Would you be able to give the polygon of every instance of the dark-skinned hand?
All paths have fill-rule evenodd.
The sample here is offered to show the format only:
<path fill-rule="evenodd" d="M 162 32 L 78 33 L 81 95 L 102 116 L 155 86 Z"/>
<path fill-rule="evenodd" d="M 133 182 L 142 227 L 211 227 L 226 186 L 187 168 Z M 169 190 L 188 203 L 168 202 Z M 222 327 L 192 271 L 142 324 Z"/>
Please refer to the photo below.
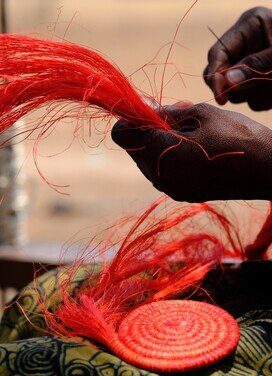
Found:
<path fill-rule="evenodd" d="M 268 80 L 272 78 L 272 10 L 264 7 L 256 7 L 245 12 L 231 28 L 213 45 L 208 54 L 208 65 L 204 72 L 204 79 L 213 92 L 216 100 L 220 105 L 225 104 L 228 100 L 232 103 L 238 103 L 247 102 L 250 108 L 256 111 L 267 110 L 272 108 L 272 81 Z"/>
<path fill-rule="evenodd" d="M 271 154 L 272 130 L 238 113 L 226 111 L 207 104 L 199 104 L 190 107 L 168 106 L 163 109 L 159 116 L 165 117 L 172 127 L 173 131 L 167 131 L 150 129 L 141 130 L 134 125 L 121 120 L 116 123 L 112 131 L 112 138 L 118 145 L 127 150 L 141 171 L 152 183 L 154 187 L 178 201 L 199 202 L 211 200 L 242 199 L 272 199 L 272 158 Z M 243 154 L 235 154 L 235 152 L 243 152 Z"/>

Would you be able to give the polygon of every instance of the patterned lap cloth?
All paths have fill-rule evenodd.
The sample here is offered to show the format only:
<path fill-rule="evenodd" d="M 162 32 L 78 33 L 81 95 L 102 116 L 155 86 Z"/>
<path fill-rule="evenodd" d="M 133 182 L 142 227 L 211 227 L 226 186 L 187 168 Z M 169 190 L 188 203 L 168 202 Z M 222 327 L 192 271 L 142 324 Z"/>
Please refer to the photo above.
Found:
<path fill-rule="evenodd" d="M 59 282 L 63 277 L 63 269 L 56 269 L 42 275 L 32 284 L 23 289 L 15 299 L 13 304 L 4 313 L 0 328 L 0 375 L 37 375 L 52 376 L 56 375 L 75 376 L 85 375 L 100 376 L 112 376 L 116 375 L 125 376 L 156 376 L 156 374 L 130 366 L 112 354 L 94 348 L 84 343 L 79 343 L 70 339 L 63 339 L 43 333 L 39 328 L 46 328 L 41 312 L 40 299 L 47 296 L 49 300 L 58 288 Z M 272 295 L 271 290 L 272 268 L 272 261 L 258 261 L 239 264 L 229 264 L 210 272 L 203 283 L 204 289 L 194 295 L 193 299 L 213 302 L 225 309 L 235 317 L 240 327 L 241 336 L 237 349 L 232 355 L 213 365 L 197 371 L 178 374 L 197 376 L 218 376 L 222 375 L 239 376 L 272 376 Z M 83 282 L 86 270 L 81 269 L 73 280 L 72 289 Z M 23 313 L 25 312 L 32 324 L 31 325 Z M 50 299 L 53 310 L 54 299 Z M 209 291 L 209 297 L 204 291 Z"/>

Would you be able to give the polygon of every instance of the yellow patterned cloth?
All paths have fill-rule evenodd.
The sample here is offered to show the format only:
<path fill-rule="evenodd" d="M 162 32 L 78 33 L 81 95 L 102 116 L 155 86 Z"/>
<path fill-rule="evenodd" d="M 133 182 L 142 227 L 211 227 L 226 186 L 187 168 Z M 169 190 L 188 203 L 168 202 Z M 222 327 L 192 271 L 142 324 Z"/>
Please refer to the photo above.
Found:
<path fill-rule="evenodd" d="M 41 275 L 35 283 L 28 286 L 17 296 L 10 308 L 6 310 L 3 316 L 0 328 L 0 375 L 41 375 L 48 376 L 59 375 L 76 376 L 80 375 L 111 376 L 115 375 L 126 376 L 133 376 L 156 375 L 147 371 L 138 369 L 125 363 L 114 355 L 93 348 L 87 344 L 51 336 L 37 329 L 42 328 L 46 330 L 45 322 L 41 313 L 40 298 L 50 300 L 52 311 L 57 300 L 51 299 L 58 288 L 59 282 L 64 276 L 64 269 L 57 269 Z M 186 375 L 204 376 L 218 376 L 222 375 L 239 376 L 272 376 L 272 305 L 271 288 L 272 262 L 268 261 L 245 263 L 238 266 L 232 265 L 226 266 L 224 272 L 220 269 L 211 272 L 203 283 L 204 288 L 209 291 L 209 296 L 218 304 L 236 317 L 241 331 L 241 336 L 238 347 L 232 355 L 210 367 L 192 372 L 186 373 Z M 82 283 L 85 277 L 84 269 L 78 271 L 73 283 L 72 288 Z M 196 294 L 195 299 L 202 300 L 207 300 L 207 295 L 200 292 Z"/>

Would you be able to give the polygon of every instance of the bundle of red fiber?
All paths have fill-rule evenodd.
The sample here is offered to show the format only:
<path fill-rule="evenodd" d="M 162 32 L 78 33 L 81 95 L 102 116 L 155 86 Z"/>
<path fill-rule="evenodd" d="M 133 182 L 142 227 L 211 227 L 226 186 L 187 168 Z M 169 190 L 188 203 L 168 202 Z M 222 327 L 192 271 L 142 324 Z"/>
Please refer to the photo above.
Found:
<path fill-rule="evenodd" d="M 107 116 L 111 115 L 128 120 L 140 126 L 170 129 L 168 125 L 144 102 L 120 70 L 95 51 L 67 42 L 59 42 L 18 35 L 6 35 L 0 35 L 0 77 L 5 79 L 0 88 L 0 132 L 4 132 L 21 117 L 45 103 L 52 101 L 75 101 L 94 107 L 99 111 L 95 116 Z"/>
<path fill-rule="evenodd" d="M 137 127 L 160 128 L 171 131 L 171 127 L 155 113 L 151 107 L 144 101 L 120 70 L 113 64 L 94 51 L 75 44 L 63 41 L 59 42 L 24 36 L 4 34 L 0 36 L 0 76 L 3 80 L 0 86 L 0 134 L 4 132 L 20 118 L 38 107 L 50 102 L 59 102 L 76 101 L 83 106 L 90 106 L 98 111 L 91 116 L 95 118 L 113 116 L 133 122 Z M 272 212 L 270 212 L 262 230 L 254 243 L 246 249 L 246 256 L 250 259 L 262 258 L 272 241 Z M 82 115 L 81 110 L 76 113 L 67 111 L 61 115 L 55 115 L 44 126 L 40 132 L 46 132 L 54 122 L 70 116 L 78 118 Z M 40 126 L 39 123 L 27 131 L 28 135 L 32 134 L 34 130 Z M 155 99 L 151 98 L 154 104 Z"/>
<path fill-rule="evenodd" d="M 61 283 L 60 292 L 60 302 L 54 313 L 45 307 L 44 313 L 47 325 L 54 334 L 69 337 L 82 337 L 90 339 L 93 344 L 105 347 L 129 363 L 150 370 L 168 372 L 185 371 L 206 366 L 219 360 L 228 355 L 236 348 L 239 338 L 239 330 L 236 322 L 227 312 L 216 306 L 206 303 L 189 300 L 177 300 L 178 297 L 190 296 L 213 266 L 220 263 L 223 257 L 235 257 L 240 259 L 242 250 L 238 235 L 232 224 L 218 211 L 208 204 L 199 204 L 180 209 L 163 205 L 164 213 L 158 216 L 154 211 L 159 209 L 160 200 L 151 205 L 132 226 L 119 246 L 116 254 L 112 261 L 104 264 L 97 275 L 90 274 L 74 295 L 70 287 L 71 269 L 67 280 Z M 211 232 L 197 232 L 197 224 L 203 214 L 209 217 L 208 226 L 213 222 L 221 237 L 219 238 Z M 78 263 L 73 266 L 75 272 Z"/>
<path fill-rule="evenodd" d="M 105 346 L 129 362 L 138 366 L 156 370 L 170 371 L 187 370 L 207 365 L 229 354 L 235 347 L 239 337 L 237 325 L 229 315 L 216 307 L 189 301 L 181 302 L 171 300 L 178 292 L 182 292 L 200 282 L 215 262 L 219 262 L 221 255 L 237 255 L 237 244 L 231 235 L 229 220 L 205 203 L 192 207 L 182 215 L 177 212 L 147 227 L 139 234 L 138 228 L 153 210 L 152 206 L 132 228 L 121 245 L 117 255 L 110 264 L 104 266 L 92 285 L 84 284 L 73 298 L 64 284 L 60 292 L 62 296 L 62 303 L 56 313 L 52 314 L 45 309 L 45 316 L 53 331 L 68 336 L 80 336 L 87 337 Z M 0 89 L 0 133 L 4 132 L 21 117 L 40 106 L 50 102 L 75 101 L 83 106 L 90 106 L 96 110 L 92 117 L 106 117 L 111 115 L 133 122 L 136 127 L 159 128 L 170 131 L 170 126 L 161 119 L 142 99 L 119 69 L 96 52 L 68 42 L 58 42 L 17 35 L 0 35 L 0 76 L 3 80 Z M 208 233 L 170 236 L 170 230 L 183 221 L 203 211 L 216 218 L 222 232 L 226 234 L 229 247 L 224 247 L 219 239 Z M 262 231 L 257 241 L 260 252 L 256 256 L 261 256 L 272 239 L 272 231 Z M 177 260 L 177 252 L 182 252 L 183 268 L 171 268 L 171 257 Z M 45 131 L 56 121 L 69 116 L 67 112 L 52 119 L 46 124 Z M 73 112 L 69 113 L 78 119 L 81 114 L 79 110 L 76 116 Z M 148 339 L 140 337 L 144 333 L 148 333 Z M 157 339 L 159 343 L 152 342 L 151 335 Z M 265 227 L 270 226 L 271 220 L 267 220 Z M 162 322 L 158 321 L 162 309 Z M 156 275 L 156 279 L 146 277 Z M 160 301 L 171 297 L 170 301 Z M 251 247 L 249 255 L 254 254 Z M 35 127 L 27 132 L 32 133 Z"/>

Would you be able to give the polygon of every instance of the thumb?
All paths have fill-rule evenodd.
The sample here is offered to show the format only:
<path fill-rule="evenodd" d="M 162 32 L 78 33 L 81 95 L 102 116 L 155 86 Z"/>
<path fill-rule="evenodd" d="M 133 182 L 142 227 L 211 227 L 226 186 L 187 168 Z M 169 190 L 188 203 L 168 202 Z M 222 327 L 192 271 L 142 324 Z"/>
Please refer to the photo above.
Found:
<path fill-rule="evenodd" d="M 112 129 L 111 133 L 112 139 L 117 145 L 121 147 L 127 151 L 140 149 L 145 146 L 145 141 L 146 135 L 150 133 L 153 129 L 146 129 L 138 128 L 133 124 L 121 119 L 116 122 Z"/>
<path fill-rule="evenodd" d="M 257 53 L 252 54 L 247 56 L 238 63 L 230 68 L 226 74 L 226 78 L 229 86 L 238 85 L 243 83 L 248 80 L 257 79 L 255 83 L 257 84 L 259 80 L 271 78 L 272 74 L 272 46 Z"/>

